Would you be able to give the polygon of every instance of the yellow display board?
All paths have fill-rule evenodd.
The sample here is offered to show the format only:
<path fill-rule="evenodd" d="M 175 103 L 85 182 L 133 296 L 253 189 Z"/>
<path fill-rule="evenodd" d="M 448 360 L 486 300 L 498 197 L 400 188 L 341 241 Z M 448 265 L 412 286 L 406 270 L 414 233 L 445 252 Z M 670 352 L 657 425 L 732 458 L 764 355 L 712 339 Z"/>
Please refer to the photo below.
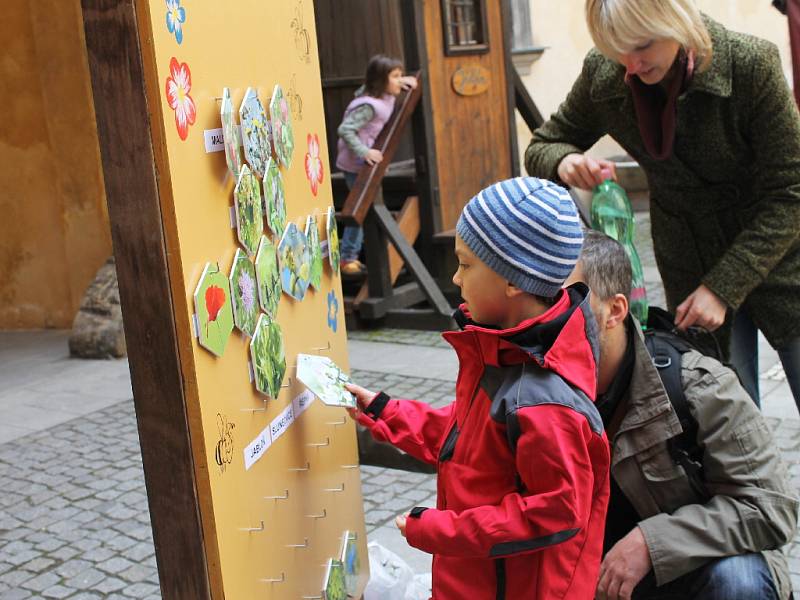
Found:
<path fill-rule="evenodd" d="M 326 355 L 346 371 L 348 367 L 340 280 L 326 260 L 318 290 L 310 288 L 301 301 L 282 294 L 275 319 L 282 330 L 287 370 L 276 399 L 258 393 L 253 382 L 249 336 L 234 328 L 220 357 L 201 346 L 197 337 L 195 290 L 208 262 L 228 277 L 238 247 L 246 251 L 231 221 L 236 179 L 229 170 L 219 137 L 220 113 L 224 87 L 229 89 L 236 119 L 248 88 L 254 88 L 267 111 L 277 83 L 283 89 L 295 138 L 290 166 L 279 167 L 285 188 L 287 222 L 305 231 L 307 216 L 316 214 L 320 239 L 326 240 L 325 218 L 332 201 L 312 0 L 149 0 L 136 2 L 136 16 L 147 82 L 159 81 L 160 88 L 148 84 L 147 91 L 168 255 L 169 279 L 186 287 L 173 291 L 175 320 L 179 327 L 178 337 L 209 576 L 213 596 L 230 600 L 320 598 L 328 559 L 340 557 L 344 532 L 352 531 L 359 551 L 361 577 L 356 595 L 360 597 L 369 574 L 354 424 L 343 408 L 326 406 L 318 399 L 301 412 L 296 400 L 309 400 L 294 372 L 298 353 Z M 248 469 L 245 465 L 245 451 L 261 457 Z M 257 449 L 259 437 L 264 436 L 266 450 Z M 262 233 L 272 236 L 266 223 Z M 213 318 L 209 330 L 220 324 Z"/>

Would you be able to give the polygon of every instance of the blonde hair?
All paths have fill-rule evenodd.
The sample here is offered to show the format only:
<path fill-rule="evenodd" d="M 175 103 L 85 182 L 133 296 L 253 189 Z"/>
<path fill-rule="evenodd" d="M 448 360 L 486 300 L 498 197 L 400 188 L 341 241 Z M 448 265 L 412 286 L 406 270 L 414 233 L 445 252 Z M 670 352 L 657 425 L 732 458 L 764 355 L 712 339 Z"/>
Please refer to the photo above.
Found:
<path fill-rule="evenodd" d="M 650 39 L 657 40 L 671 39 L 679 43 L 685 51 L 693 50 L 695 54 L 695 70 L 699 72 L 707 69 L 711 62 L 712 52 L 712 44 L 708 30 L 693 0 L 586 0 L 586 20 L 592 38 L 596 46 L 604 55 L 615 60 L 619 55 L 627 53 Z"/>

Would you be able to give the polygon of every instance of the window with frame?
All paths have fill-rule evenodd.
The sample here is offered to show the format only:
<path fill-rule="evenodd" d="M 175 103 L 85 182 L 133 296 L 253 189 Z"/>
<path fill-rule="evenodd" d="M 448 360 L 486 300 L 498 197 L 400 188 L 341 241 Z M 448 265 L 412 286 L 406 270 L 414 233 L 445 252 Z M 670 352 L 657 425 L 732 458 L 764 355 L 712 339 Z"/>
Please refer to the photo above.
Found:
<path fill-rule="evenodd" d="M 442 0 L 442 12 L 444 32 L 445 55 L 483 53 L 489 50 L 486 26 L 485 0 Z"/>

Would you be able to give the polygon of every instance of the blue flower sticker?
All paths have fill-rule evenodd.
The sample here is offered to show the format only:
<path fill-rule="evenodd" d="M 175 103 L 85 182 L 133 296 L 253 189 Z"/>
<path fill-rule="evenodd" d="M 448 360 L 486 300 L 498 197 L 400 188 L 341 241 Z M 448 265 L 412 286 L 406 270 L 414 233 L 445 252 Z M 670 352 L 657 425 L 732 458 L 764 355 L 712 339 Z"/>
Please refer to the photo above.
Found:
<path fill-rule="evenodd" d="M 181 44 L 183 39 L 182 26 L 186 19 L 185 9 L 179 5 L 182 0 L 166 0 L 167 11 L 166 16 L 166 20 L 169 33 L 174 33 L 177 43 Z"/>
<path fill-rule="evenodd" d="M 335 295 L 334 291 L 330 291 L 327 297 L 328 306 L 327 319 L 327 323 L 329 327 L 334 333 L 337 331 L 339 302 Z"/>

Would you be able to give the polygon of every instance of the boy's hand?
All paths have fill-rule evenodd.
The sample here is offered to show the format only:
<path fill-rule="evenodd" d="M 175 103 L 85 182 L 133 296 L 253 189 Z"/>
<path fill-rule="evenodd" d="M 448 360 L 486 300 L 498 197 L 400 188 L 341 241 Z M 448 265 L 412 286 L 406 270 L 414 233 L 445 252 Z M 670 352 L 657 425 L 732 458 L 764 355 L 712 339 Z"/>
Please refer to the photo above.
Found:
<path fill-rule="evenodd" d="M 403 537 L 406 537 L 406 527 L 407 519 L 410 513 L 405 513 L 404 515 L 400 515 L 395 518 L 395 523 Z"/>
<path fill-rule="evenodd" d="M 608 168 L 611 172 L 611 177 L 616 180 L 616 166 L 614 162 L 603 159 L 595 159 L 585 154 L 573 153 L 564 157 L 558 165 L 557 172 L 560 179 L 567 185 L 581 189 L 590 190 L 604 181 L 602 171 Z"/>
<path fill-rule="evenodd" d="M 348 382 L 344 387 L 356 397 L 357 404 L 357 408 L 347 408 L 347 411 L 354 420 L 367 408 L 374 398 L 376 394 L 360 386 Z"/>
<path fill-rule="evenodd" d="M 417 78 L 412 76 L 404 76 L 400 78 L 400 83 L 403 90 L 415 89 L 418 84 Z"/>
<path fill-rule="evenodd" d="M 378 164 L 378 163 L 382 162 L 383 158 L 383 154 L 379 150 L 375 149 L 371 149 L 367 151 L 364 157 L 365 162 L 370 165 Z"/>
<path fill-rule="evenodd" d="M 596 593 L 595 600 L 630 600 L 634 589 L 650 570 L 652 566 L 648 548 L 641 530 L 637 525 L 628 534 L 612 547 L 603 560 L 600 569 L 600 577 Z"/>

